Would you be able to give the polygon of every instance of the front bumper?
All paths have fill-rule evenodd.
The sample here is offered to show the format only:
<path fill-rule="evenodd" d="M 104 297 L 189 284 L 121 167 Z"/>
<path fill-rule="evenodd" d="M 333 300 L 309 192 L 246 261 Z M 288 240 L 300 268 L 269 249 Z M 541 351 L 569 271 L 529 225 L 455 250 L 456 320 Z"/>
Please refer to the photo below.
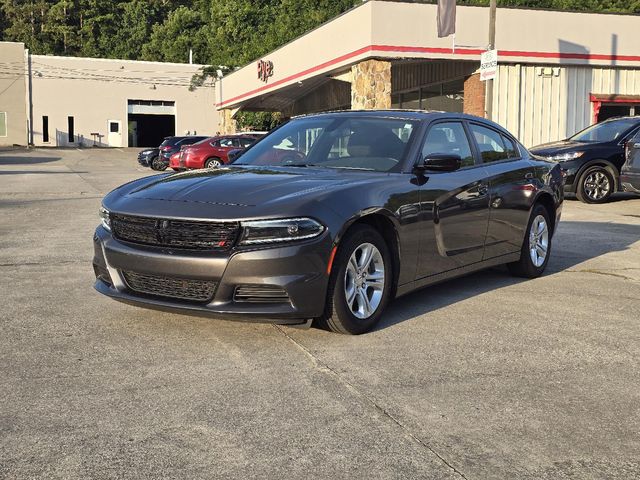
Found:
<path fill-rule="evenodd" d="M 94 234 L 94 257 L 93 262 L 97 277 L 94 287 L 99 292 L 120 301 L 138 306 L 193 315 L 257 322 L 267 322 L 283 324 L 302 324 L 308 319 L 321 316 L 324 310 L 328 280 L 327 269 L 331 248 L 331 239 L 327 232 L 315 239 L 294 244 L 250 250 L 237 250 L 223 253 L 196 252 L 147 248 L 118 241 L 100 225 Z M 141 293 L 130 288 L 122 271 L 131 271 L 142 274 L 168 277 L 179 279 L 216 282 L 217 286 L 211 299 L 203 303 Z M 288 299 L 278 302 L 256 302 L 238 301 L 235 290 L 239 286 L 262 286 L 279 287 L 286 292 Z"/>
<path fill-rule="evenodd" d="M 145 155 L 139 154 L 137 158 L 137 160 L 140 165 L 144 167 L 149 167 L 154 156 L 153 154 L 147 154 Z"/>
<path fill-rule="evenodd" d="M 640 173 L 625 172 L 620 175 L 619 180 L 621 186 L 623 191 L 631 193 L 640 193 Z"/>

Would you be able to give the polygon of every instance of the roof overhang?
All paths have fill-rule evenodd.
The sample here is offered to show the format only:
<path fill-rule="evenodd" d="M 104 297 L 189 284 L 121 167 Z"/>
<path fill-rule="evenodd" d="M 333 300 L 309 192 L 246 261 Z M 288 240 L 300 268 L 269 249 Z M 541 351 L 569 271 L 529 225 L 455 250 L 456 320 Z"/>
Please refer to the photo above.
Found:
<path fill-rule="evenodd" d="M 265 108 L 280 109 L 286 100 L 303 92 L 295 89 L 321 85 L 327 78 L 345 71 L 352 65 L 369 58 L 390 59 L 424 59 L 479 60 L 488 36 L 488 7 L 458 7 L 456 42 L 455 49 L 451 37 L 438 39 L 436 31 L 436 4 L 391 2 L 374 0 L 365 3 L 326 23 L 254 62 L 228 75 L 220 81 L 218 108 L 256 107 L 262 101 Z M 553 11 L 499 8 L 497 16 L 497 44 L 500 63 L 517 63 L 621 66 L 640 68 L 640 52 L 637 47 L 637 33 L 640 29 L 640 17 L 631 15 L 591 14 Z M 259 75 L 259 61 L 271 62 L 271 76 Z"/>

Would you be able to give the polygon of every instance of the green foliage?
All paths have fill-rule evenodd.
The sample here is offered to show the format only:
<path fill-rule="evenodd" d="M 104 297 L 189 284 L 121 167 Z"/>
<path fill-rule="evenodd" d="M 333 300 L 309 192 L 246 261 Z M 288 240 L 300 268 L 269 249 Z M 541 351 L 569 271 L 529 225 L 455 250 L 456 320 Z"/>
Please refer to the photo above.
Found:
<path fill-rule="evenodd" d="M 34 53 L 187 62 L 189 49 L 193 50 L 195 62 L 232 68 L 245 64 L 276 48 L 354 6 L 360 4 L 359 0 L 72 0 L 0 0 L 0 39 L 8 41 L 22 41 Z M 498 0 L 498 6 L 524 7 L 582 11 L 640 13 L 640 0 Z M 459 4 L 488 5 L 489 0 L 459 0 Z"/>
<path fill-rule="evenodd" d="M 280 124 L 282 120 L 282 115 L 277 112 L 256 112 L 240 111 L 235 117 L 239 129 L 243 131 L 268 131 L 274 128 Z"/>

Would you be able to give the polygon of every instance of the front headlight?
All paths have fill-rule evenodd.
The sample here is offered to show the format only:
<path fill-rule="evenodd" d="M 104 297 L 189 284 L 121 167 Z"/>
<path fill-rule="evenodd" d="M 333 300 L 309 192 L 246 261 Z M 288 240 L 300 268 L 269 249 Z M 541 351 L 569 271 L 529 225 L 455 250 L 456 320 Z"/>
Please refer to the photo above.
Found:
<path fill-rule="evenodd" d="M 102 225 L 106 230 L 111 231 L 110 219 L 110 215 L 108 210 L 101 206 L 99 210 L 99 216 L 101 220 Z"/>
<path fill-rule="evenodd" d="M 252 221 L 241 222 L 243 229 L 239 244 L 242 245 L 250 245 L 292 241 L 312 238 L 321 234 L 325 228 L 321 223 L 309 218 L 292 218 L 290 219 Z"/>
<path fill-rule="evenodd" d="M 147 155 L 153 153 L 153 150 L 146 150 L 142 152 L 143 155 Z"/>
<path fill-rule="evenodd" d="M 560 162 L 563 162 L 573 160 L 582 156 L 585 153 L 582 151 L 577 151 L 575 152 L 570 152 L 551 156 L 545 157 L 549 160 Z"/>

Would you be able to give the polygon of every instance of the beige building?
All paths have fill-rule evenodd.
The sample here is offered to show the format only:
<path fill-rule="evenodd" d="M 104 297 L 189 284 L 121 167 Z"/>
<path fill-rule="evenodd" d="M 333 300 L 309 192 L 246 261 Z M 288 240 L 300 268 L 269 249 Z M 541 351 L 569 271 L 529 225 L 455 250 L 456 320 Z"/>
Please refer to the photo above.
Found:
<path fill-rule="evenodd" d="M 26 145 L 28 137 L 28 128 L 27 117 L 28 109 L 27 84 L 26 51 L 23 43 L 0 42 L 0 146 Z"/>
<path fill-rule="evenodd" d="M 190 89 L 192 76 L 200 71 L 203 65 L 34 55 L 26 53 L 23 44 L 0 42 L 0 64 L 4 73 L 0 79 L 0 145 L 24 145 L 68 147 L 72 146 L 133 147 L 157 146 L 165 136 L 190 134 L 213 135 L 218 125 L 213 80 L 195 89 Z"/>
<path fill-rule="evenodd" d="M 392 2 L 373 0 L 364 3 L 223 78 L 218 85 L 216 104 L 220 112 L 221 130 L 234 130 L 233 116 L 240 110 L 280 111 L 286 116 L 336 109 L 407 108 L 458 111 L 488 116 L 505 126 L 529 146 L 566 137 L 596 121 L 616 115 L 640 114 L 640 17 L 631 15 L 591 14 L 537 10 L 498 8 L 496 43 L 499 67 L 494 85 L 492 105 L 486 105 L 484 85 L 479 76 L 480 55 L 485 51 L 488 37 L 488 7 L 458 7 L 455 46 L 453 37 L 438 38 L 436 32 L 436 6 L 431 4 Z"/>

